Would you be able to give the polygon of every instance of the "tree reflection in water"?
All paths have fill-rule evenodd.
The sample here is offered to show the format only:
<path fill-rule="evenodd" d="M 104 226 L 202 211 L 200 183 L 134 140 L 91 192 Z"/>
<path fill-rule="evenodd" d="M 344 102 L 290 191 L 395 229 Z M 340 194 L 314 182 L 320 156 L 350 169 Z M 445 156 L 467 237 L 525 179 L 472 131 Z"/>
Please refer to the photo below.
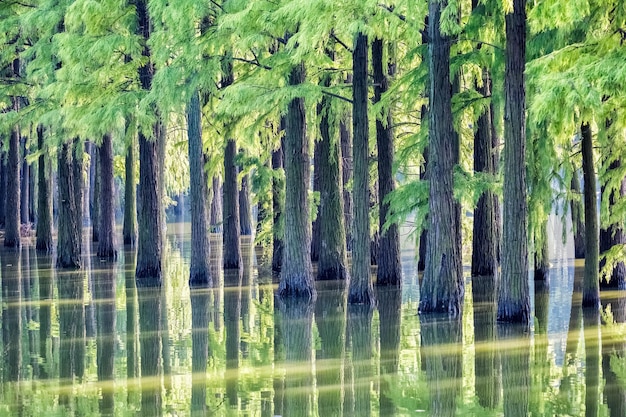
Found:
<path fill-rule="evenodd" d="M 601 336 L 602 354 L 601 352 L 602 368 L 602 373 L 605 379 L 604 390 L 604 399 L 607 405 L 610 417 L 622 417 L 626 415 L 626 382 L 617 375 L 614 368 L 620 362 L 623 364 L 626 360 L 626 342 L 624 338 L 623 327 L 626 322 L 626 294 L 622 291 L 610 293 L 610 296 L 603 298 L 603 310 L 608 311 L 610 305 L 610 311 L 614 323 L 607 323 L 602 327 Z"/>
<path fill-rule="evenodd" d="M 380 357 L 379 372 L 380 378 L 379 411 L 381 415 L 394 415 L 397 411 L 393 401 L 391 399 L 391 386 L 389 382 L 397 374 L 399 365 L 399 354 L 401 335 L 401 314 L 402 292 L 400 288 L 393 288 L 377 287 L 377 294 L 378 306 L 380 325 Z"/>
<path fill-rule="evenodd" d="M 110 416 L 114 414 L 114 373 L 116 308 L 115 304 L 116 294 L 116 278 L 113 264 L 105 263 L 101 268 L 92 274 L 93 283 L 96 321 L 97 374 L 101 389 L 101 397 L 99 403 L 100 412 L 102 416 Z"/>
<path fill-rule="evenodd" d="M 530 356 L 531 350 L 530 335 L 527 326 L 513 323 L 497 323 L 497 346 L 501 361 L 503 394 L 503 408 L 505 417 L 527 417 L 529 410 L 530 386 Z"/>
<path fill-rule="evenodd" d="M 240 341 L 241 337 L 240 326 L 242 282 L 242 274 L 240 269 L 233 269 L 224 271 L 224 325 L 226 333 L 226 374 L 225 378 L 226 386 L 226 395 L 229 407 L 234 410 L 238 410 L 238 390 L 240 358 Z"/>
<path fill-rule="evenodd" d="M 139 322 L 140 367 L 141 381 L 141 414 L 158 417 L 162 415 L 162 394 L 163 386 L 162 379 L 163 375 L 162 338 L 162 304 L 163 296 L 161 287 L 142 287 L 137 288 L 138 300 Z"/>
<path fill-rule="evenodd" d="M 41 361 L 39 377 L 44 380 L 51 376 L 51 367 L 53 363 L 52 354 L 51 332 L 52 324 L 52 317 L 51 313 L 53 300 L 54 274 L 53 261 L 52 256 L 46 254 L 38 258 L 37 264 L 39 283 L 39 357 Z"/>
<path fill-rule="evenodd" d="M 203 416 L 207 415 L 206 393 L 207 389 L 207 365 L 209 358 L 208 327 L 209 329 L 209 309 L 212 304 L 212 298 L 213 290 L 210 288 L 195 288 L 191 290 L 192 332 L 192 380 L 191 403 L 191 416 Z"/>

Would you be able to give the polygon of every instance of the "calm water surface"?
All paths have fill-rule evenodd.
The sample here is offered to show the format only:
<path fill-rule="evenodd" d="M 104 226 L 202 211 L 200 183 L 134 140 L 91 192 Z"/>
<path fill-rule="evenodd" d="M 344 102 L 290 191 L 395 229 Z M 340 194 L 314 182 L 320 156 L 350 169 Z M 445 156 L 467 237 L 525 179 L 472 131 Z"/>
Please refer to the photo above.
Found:
<path fill-rule="evenodd" d="M 243 244 L 244 266 L 242 273 L 214 270 L 214 288 L 198 290 L 188 289 L 189 230 L 186 225 L 174 225 L 168 234 L 164 286 L 160 290 L 136 288 L 134 277 L 135 254 L 126 250 L 115 264 L 100 262 L 95 256 L 85 255 L 86 268 L 80 271 L 55 271 L 52 257 L 38 255 L 29 245 L 18 251 L 0 250 L 0 275 L 2 288 L 0 386 L 0 416 L 157 416 L 162 415 L 329 416 L 626 416 L 626 352 L 624 294 L 611 293 L 604 296 L 602 313 L 580 308 L 579 271 L 565 251 L 554 251 L 549 285 L 532 282 L 535 317 L 531 333 L 495 321 L 494 291 L 485 279 L 468 280 L 463 320 L 416 316 L 419 288 L 413 249 L 409 244 L 403 251 L 404 284 L 402 291 L 378 290 L 378 307 L 347 306 L 340 283 L 321 283 L 315 304 L 278 302 L 273 296 L 276 289 L 260 249 Z M 219 265 L 220 248 L 213 242 L 214 265 Z"/>

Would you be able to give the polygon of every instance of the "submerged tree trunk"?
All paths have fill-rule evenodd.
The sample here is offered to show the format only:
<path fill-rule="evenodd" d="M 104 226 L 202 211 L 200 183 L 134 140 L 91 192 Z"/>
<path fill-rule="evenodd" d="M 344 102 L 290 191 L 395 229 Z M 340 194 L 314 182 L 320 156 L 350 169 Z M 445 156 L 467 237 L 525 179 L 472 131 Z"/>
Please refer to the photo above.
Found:
<path fill-rule="evenodd" d="M 303 97 L 296 97 L 290 101 L 287 112 L 285 130 L 285 157 L 284 161 L 285 175 L 284 249 L 279 288 L 280 297 L 294 297 L 315 298 L 315 288 L 313 283 L 310 248 L 311 242 L 311 232 L 310 228 L 308 191 L 310 176 L 309 144 L 306 132 L 306 122 L 305 103 Z M 299 85 L 305 81 L 305 68 L 303 63 L 299 63 L 291 71 L 289 77 L 289 85 Z"/>
<path fill-rule="evenodd" d="M 62 144 L 58 154 L 58 183 L 59 203 L 58 230 L 57 255 L 56 267 L 65 268 L 79 268 L 81 265 L 81 244 L 80 237 L 78 233 L 79 227 L 77 223 L 80 218 L 79 209 L 79 205 L 76 200 L 76 194 L 74 189 L 76 182 L 74 178 L 72 142 Z"/>
<path fill-rule="evenodd" d="M 38 147 L 41 153 L 38 159 L 38 208 L 36 238 L 36 248 L 41 251 L 50 252 L 53 248 L 52 225 L 52 205 L 50 187 L 50 177 L 51 173 L 50 166 L 50 160 L 43 150 L 45 149 L 44 140 L 44 129 L 42 125 L 38 125 L 37 130 Z"/>
<path fill-rule="evenodd" d="M 502 257 L 502 277 L 498 303 L 498 320 L 528 324 L 530 320 L 530 293 L 528 281 L 528 259 L 527 236 L 528 215 L 526 183 L 526 162 L 525 84 L 524 77 L 526 42 L 526 0 L 514 0 L 512 13 L 506 15 L 505 109 L 505 125 L 506 145 L 504 151 L 504 178 L 503 193 L 504 215 Z"/>
<path fill-rule="evenodd" d="M 597 206 L 596 189 L 596 177 L 594 165 L 592 134 L 590 126 L 587 122 L 581 125 L 583 170 L 584 180 L 585 242 L 585 264 L 584 271 L 582 303 L 583 307 L 599 307 L 599 240 Z"/>
<path fill-rule="evenodd" d="M 242 178 L 241 183 L 241 188 L 239 191 L 239 200 L 240 222 L 240 235 L 244 236 L 248 236 L 252 235 L 253 228 L 252 223 L 252 216 L 251 212 L 250 197 L 249 174 L 245 174 Z"/>
<path fill-rule="evenodd" d="M 284 141 L 281 140 L 280 146 L 272 154 L 272 168 L 274 172 L 272 183 L 273 233 L 272 270 L 276 272 L 281 270 L 283 258 L 284 238 L 284 223 L 285 183 L 282 175 L 282 171 L 284 167 Z M 281 118 L 281 130 L 284 130 L 285 121 Z"/>
<path fill-rule="evenodd" d="M 90 216 L 92 227 L 92 242 L 99 242 L 100 238 L 100 217 L 102 205 L 101 196 L 102 175 L 101 170 L 101 156 L 100 158 L 101 149 L 93 143 L 91 145 L 91 168 L 90 170 L 92 177 L 90 193 L 91 193 L 90 204 Z"/>
<path fill-rule="evenodd" d="M 115 239 L 114 193 L 113 152 L 113 146 L 111 134 L 104 134 L 99 152 L 100 180 L 100 212 L 99 237 L 97 255 L 102 258 L 115 259 L 117 256 L 117 251 Z"/>
<path fill-rule="evenodd" d="M 348 303 L 355 304 L 369 304 L 374 302 L 373 289 L 370 277 L 370 236 L 369 213 L 369 169 L 368 162 L 369 156 L 368 147 L 369 129 L 368 120 L 368 40 L 365 34 L 359 33 L 356 38 L 353 54 L 353 161 L 354 165 L 353 194 L 354 213 L 353 224 L 353 239 L 352 268 L 348 296 Z"/>
<path fill-rule="evenodd" d="M 379 229 L 380 235 L 377 262 L 378 267 L 377 274 L 377 285 L 390 285 L 401 286 L 402 272 L 400 260 L 400 248 L 399 229 L 397 224 L 393 223 L 385 231 L 384 224 L 388 220 L 389 204 L 386 200 L 395 188 L 395 182 L 393 169 L 394 155 L 394 139 L 392 125 L 391 111 L 387 109 L 382 117 L 376 119 L 376 131 L 378 155 L 378 171 Z M 383 39 L 375 39 L 372 44 L 372 56 L 374 75 L 374 103 L 380 102 L 382 95 L 387 92 L 389 83 L 383 67 Z M 393 64 L 389 66 L 393 68 Z"/>
<path fill-rule="evenodd" d="M 453 196 L 453 169 L 458 160 L 458 136 L 454 130 L 451 105 L 452 91 L 449 60 L 451 39 L 442 34 L 439 25 L 441 11 L 447 4 L 432 0 L 429 4 L 429 25 L 430 81 L 429 96 L 430 100 L 429 119 L 429 180 L 430 184 L 429 203 L 429 230 L 425 269 L 419 307 L 420 313 L 442 312 L 452 316 L 461 316 L 464 291 L 460 242 L 461 238 L 461 230 L 458 217 L 458 205 Z"/>
<path fill-rule="evenodd" d="M 495 203 L 497 198 L 492 191 L 487 190 L 480 197 L 474 212 L 472 251 L 472 261 L 471 272 L 472 276 L 493 276 L 497 271 L 498 264 L 497 259 L 497 236 L 496 229 L 498 228 Z M 489 105 L 478 119 L 477 126 L 474 136 L 474 171 L 492 175 L 496 174 L 493 155 L 492 120 L 493 115 Z M 488 71 L 483 69 L 482 86 L 476 89 L 484 97 L 491 97 L 491 79 Z"/>
<path fill-rule="evenodd" d="M 187 111 L 188 145 L 190 177 L 191 237 L 191 253 L 189 282 L 191 286 L 210 286 L 212 282 L 209 263 L 210 257 L 209 218 L 207 210 L 208 192 L 204 164 L 201 121 L 201 106 L 198 92 L 194 91 L 188 104 Z"/>
<path fill-rule="evenodd" d="M 140 172 L 138 192 L 138 246 L 136 272 L 135 273 L 138 284 L 150 286 L 161 284 L 162 264 L 162 249 L 163 245 L 162 236 L 163 232 L 162 201 L 162 190 L 159 179 L 161 168 L 159 162 L 159 145 L 158 141 L 162 140 L 159 130 L 159 120 L 152 128 L 153 141 L 140 130 L 139 135 L 139 150 Z M 146 0 L 136 0 L 136 11 L 138 24 L 137 33 L 145 40 L 150 39 L 150 21 Z M 147 44 L 141 54 L 149 61 L 139 68 L 139 76 L 143 90 L 147 91 L 151 88 L 151 84 L 154 73 L 154 66 L 150 59 L 150 51 Z"/>
<path fill-rule="evenodd" d="M 5 231 L 4 246 L 9 247 L 16 247 L 20 246 L 20 178 L 19 129 L 15 126 L 11 131 L 9 141 L 6 175 L 7 176 L 6 199 Z"/>
<path fill-rule="evenodd" d="M 618 222 L 609 225 L 607 228 L 601 228 L 599 236 L 600 253 L 604 254 L 608 250 L 617 245 L 626 246 L 626 236 L 623 225 Z M 600 287 L 621 290 L 626 289 L 626 265 L 623 260 L 616 262 L 610 272 L 607 274 L 606 279 L 602 279 L 600 283 Z M 602 199 L 608 199 L 609 215 L 612 215 L 618 202 L 626 196 L 626 177 L 620 183 L 619 189 L 610 191 L 608 196 L 605 196 L 607 192 L 606 186 L 602 186 Z M 619 169 L 622 162 L 618 159 L 609 164 L 609 171 L 614 171 Z M 606 262 L 604 259 L 599 267 L 604 267 Z"/>
<path fill-rule="evenodd" d="M 575 259 L 585 259 L 585 234 L 584 211 L 584 207 L 582 203 L 582 199 L 572 199 L 570 203 L 572 223 L 574 238 L 574 247 Z M 573 169 L 571 184 L 571 191 L 578 196 L 582 196 L 582 192 L 580 188 L 580 183 L 577 169 Z"/>
<path fill-rule="evenodd" d="M 125 160 L 125 194 L 124 211 L 123 234 L 123 239 L 124 245 L 134 246 L 137 241 L 137 219 L 136 196 L 136 182 L 135 169 L 136 165 L 135 158 L 135 141 L 131 140 L 130 144 L 127 145 Z"/>

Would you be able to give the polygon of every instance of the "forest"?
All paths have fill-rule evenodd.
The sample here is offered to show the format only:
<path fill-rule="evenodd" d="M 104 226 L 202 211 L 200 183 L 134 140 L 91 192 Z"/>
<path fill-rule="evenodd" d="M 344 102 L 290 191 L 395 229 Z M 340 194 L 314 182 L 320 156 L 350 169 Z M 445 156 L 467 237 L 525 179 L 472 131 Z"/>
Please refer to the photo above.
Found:
<path fill-rule="evenodd" d="M 56 252 L 56 268 L 80 268 L 83 234 L 96 244 L 98 257 L 114 261 L 123 244 L 137 247 L 136 286 L 161 286 L 165 215 L 185 198 L 190 209 L 191 232 L 190 286 L 211 286 L 211 233 L 222 233 L 224 269 L 242 268 L 241 236 L 254 235 L 279 279 L 278 297 L 315 300 L 317 280 L 344 280 L 349 304 L 373 304 L 374 286 L 401 286 L 399 225 L 410 224 L 422 278 L 418 311 L 460 317 L 465 293 L 464 265 L 471 266 L 472 278 L 498 287 L 498 321 L 529 323 L 532 316 L 528 278 L 549 280 L 547 221 L 553 211 L 564 220 L 563 234 L 574 233 L 576 258 L 584 258 L 583 305 L 599 307 L 601 287 L 625 289 L 626 185 L 624 104 L 626 87 L 626 3 L 617 0 L 471 1 L 444 0 L 383 2 L 370 0 L 354 2 L 271 0 L 178 1 L 150 0 L 9 0 L 0 2 L 0 219 L 5 247 L 17 247 L 34 231 L 37 250 Z M 115 221 L 124 221 L 120 240 Z"/>

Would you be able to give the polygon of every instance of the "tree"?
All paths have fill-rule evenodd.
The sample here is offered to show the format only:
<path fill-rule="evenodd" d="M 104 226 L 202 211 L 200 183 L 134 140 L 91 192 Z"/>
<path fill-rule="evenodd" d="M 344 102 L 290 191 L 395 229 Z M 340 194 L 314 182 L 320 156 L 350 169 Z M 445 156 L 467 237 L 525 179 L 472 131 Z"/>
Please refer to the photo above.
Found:
<path fill-rule="evenodd" d="M 102 139 L 102 143 L 99 151 L 100 191 L 100 224 L 96 226 L 99 228 L 99 236 L 97 253 L 100 258 L 115 259 L 117 255 L 115 236 L 114 196 L 113 149 L 113 142 L 111 134 L 105 134 Z"/>
<path fill-rule="evenodd" d="M 236 143 L 234 139 L 228 139 L 226 145 L 224 156 L 223 216 L 223 235 L 224 253 L 223 257 L 224 267 L 238 269 L 241 265 L 240 230 L 240 220 L 237 177 L 238 177 L 238 170 L 235 162 L 236 148 Z"/>
<path fill-rule="evenodd" d="M 137 220 L 136 176 L 135 171 L 136 163 L 135 140 L 132 138 L 126 146 L 125 162 L 124 193 L 124 209 L 123 232 L 123 239 L 124 245 L 134 246 L 137 241 Z"/>
<path fill-rule="evenodd" d="M 81 268 L 81 239 L 80 228 L 82 228 L 81 215 L 81 201 L 77 201 L 80 192 L 75 189 L 78 182 L 75 177 L 78 170 L 74 167 L 79 163 L 73 150 L 77 145 L 78 139 L 74 139 L 70 141 L 62 143 L 58 155 L 58 200 L 60 203 L 58 219 L 58 228 L 57 257 L 56 266 L 62 268 Z"/>
<path fill-rule="evenodd" d="M 589 123 L 585 122 L 581 126 L 584 191 L 585 244 L 585 261 L 583 285 L 582 303 L 583 307 L 598 307 L 600 302 L 599 293 L 599 231 L 597 209 L 596 186 L 596 181 L 594 163 L 592 131 Z"/>
<path fill-rule="evenodd" d="M 42 152 L 38 158 L 38 200 L 37 215 L 36 246 L 37 250 L 47 252 L 51 252 L 53 248 L 52 223 L 52 204 L 50 188 L 51 188 L 51 179 L 52 171 L 50 167 L 50 159 L 46 155 L 44 137 L 45 132 L 43 125 L 38 125 L 37 130 L 37 139 L 39 151 Z"/>
<path fill-rule="evenodd" d="M 5 227 L 4 246 L 9 247 L 19 247 L 21 242 L 20 237 L 20 175 L 19 171 L 20 163 L 19 145 L 20 137 L 20 131 L 18 126 L 14 126 L 11 130 L 8 143 L 8 147 L 6 171 L 6 194 L 5 217 Z M 12 63 L 10 77 L 18 78 L 20 62 L 16 57 Z M 18 112 L 20 99 L 14 95 L 11 99 L 13 111 Z"/>

